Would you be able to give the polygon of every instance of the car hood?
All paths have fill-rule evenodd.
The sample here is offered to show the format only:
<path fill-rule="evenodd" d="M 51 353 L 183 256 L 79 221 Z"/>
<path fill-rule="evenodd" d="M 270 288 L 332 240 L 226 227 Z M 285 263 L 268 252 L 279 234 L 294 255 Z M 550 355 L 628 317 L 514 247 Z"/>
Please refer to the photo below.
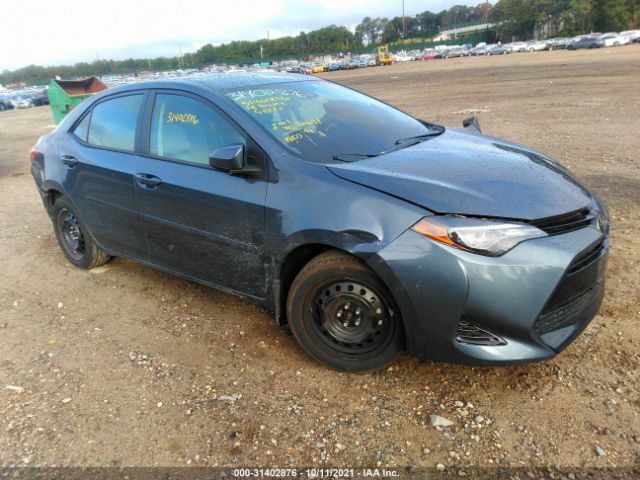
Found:
<path fill-rule="evenodd" d="M 566 169 L 540 153 L 519 145 L 495 138 L 447 128 L 443 134 L 425 141 L 419 144 L 372 158 L 350 163 L 328 165 L 328 169 L 337 176 L 355 183 L 384 192 L 438 213 L 460 214 L 476 216 L 531 220 L 549 217 L 581 209 L 592 201 L 592 196 Z"/>

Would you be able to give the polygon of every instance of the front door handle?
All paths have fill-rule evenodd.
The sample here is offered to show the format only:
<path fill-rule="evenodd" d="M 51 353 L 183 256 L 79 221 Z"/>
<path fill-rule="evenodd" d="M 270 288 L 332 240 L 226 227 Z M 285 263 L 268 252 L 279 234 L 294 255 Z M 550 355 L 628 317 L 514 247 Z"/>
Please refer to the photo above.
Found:
<path fill-rule="evenodd" d="M 77 165 L 78 161 L 75 157 L 68 155 L 62 155 L 61 158 L 62 163 L 66 165 L 71 168 L 75 167 Z"/>
<path fill-rule="evenodd" d="M 145 173 L 139 173 L 134 175 L 137 183 L 148 188 L 154 188 L 158 186 L 162 183 L 161 179 L 153 175 Z"/>

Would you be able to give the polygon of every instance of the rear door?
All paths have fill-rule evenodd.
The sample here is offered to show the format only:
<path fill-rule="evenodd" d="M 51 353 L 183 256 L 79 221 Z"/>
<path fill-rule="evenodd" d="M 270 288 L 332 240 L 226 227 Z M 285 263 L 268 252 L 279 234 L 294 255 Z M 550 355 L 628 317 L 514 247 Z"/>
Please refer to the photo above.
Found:
<path fill-rule="evenodd" d="M 95 105 L 82 117 L 75 124 L 59 145 L 58 154 L 64 170 L 62 181 L 64 190 L 68 193 L 96 239 L 102 246 L 116 253 L 139 258 L 146 257 L 146 246 L 143 233 L 136 210 L 133 174 L 136 166 L 136 146 L 138 142 L 141 113 L 146 93 L 139 91 L 105 98 Z"/>
<path fill-rule="evenodd" d="M 148 130 L 143 137 L 149 141 L 145 146 L 146 154 L 139 157 L 136 163 L 136 184 L 137 206 L 143 222 L 151 261 L 162 267 L 257 297 L 263 297 L 265 292 L 265 267 L 261 257 L 264 234 L 264 208 L 266 192 L 266 181 L 258 177 L 235 176 L 209 167 L 209 156 L 218 147 L 243 143 L 252 161 L 265 172 L 266 157 L 230 118 L 205 99 L 180 91 L 166 90 L 151 92 L 145 117 Z"/>

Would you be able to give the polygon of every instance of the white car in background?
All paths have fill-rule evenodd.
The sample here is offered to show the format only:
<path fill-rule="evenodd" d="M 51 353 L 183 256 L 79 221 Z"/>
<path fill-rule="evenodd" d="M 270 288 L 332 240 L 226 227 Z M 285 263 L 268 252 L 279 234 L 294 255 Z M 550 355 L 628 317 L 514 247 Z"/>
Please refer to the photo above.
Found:
<path fill-rule="evenodd" d="M 401 62 L 412 61 L 414 60 L 414 58 L 406 54 L 398 54 L 394 56 L 394 60 L 397 62 Z"/>
<path fill-rule="evenodd" d="M 512 48 L 512 52 L 525 52 L 528 50 L 527 47 L 528 43 L 519 41 L 518 42 L 514 42 L 510 44 Z"/>
<path fill-rule="evenodd" d="M 526 43 L 526 52 L 542 51 L 546 49 L 547 47 L 547 42 L 545 41 L 537 41 L 533 40 Z"/>
<path fill-rule="evenodd" d="M 620 36 L 628 38 L 630 42 L 632 42 L 637 39 L 640 38 L 640 30 L 631 30 L 627 31 L 624 31 L 619 34 Z"/>
<path fill-rule="evenodd" d="M 619 34 L 614 32 L 609 33 L 601 34 L 600 38 L 604 41 L 604 47 L 609 47 L 625 45 L 631 43 L 630 37 L 623 36 Z"/>
<path fill-rule="evenodd" d="M 12 105 L 17 109 L 23 109 L 30 108 L 34 105 L 33 104 L 30 97 L 27 95 L 18 95 L 11 100 Z"/>

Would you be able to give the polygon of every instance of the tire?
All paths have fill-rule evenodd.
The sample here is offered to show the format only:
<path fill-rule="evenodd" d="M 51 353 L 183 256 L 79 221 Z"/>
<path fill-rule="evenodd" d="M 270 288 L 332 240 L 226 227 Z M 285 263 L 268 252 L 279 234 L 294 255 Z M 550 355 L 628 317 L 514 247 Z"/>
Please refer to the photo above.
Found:
<path fill-rule="evenodd" d="M 91 269 L 104 264 L 108 262 L 111 257 L 105 252 L 99 248 L 85 223 L 82 220 L 75 211 L 75 209 L 65 197 L 60 197 L 55 202 L 52 209 L 52 217 L 56 238 L 61 249 L 67 259 L 76 267 L 87 269 Z"/>
<path fill-rule="evenodd" d="M 312 357 L 321 363 L 337 370 L 351 372 L 364 372 L 382 369 L 395 362 L 404 350 L 405 341 L 403 325 L 397 306 L 387 288 L 371 269 L 359 260 L 343 252 L 333 250 L 321 254 L 309 262 L 296 277 L 289 291 L 287 302 L 287 317 L 292 334 L 303 349 Z"/>

